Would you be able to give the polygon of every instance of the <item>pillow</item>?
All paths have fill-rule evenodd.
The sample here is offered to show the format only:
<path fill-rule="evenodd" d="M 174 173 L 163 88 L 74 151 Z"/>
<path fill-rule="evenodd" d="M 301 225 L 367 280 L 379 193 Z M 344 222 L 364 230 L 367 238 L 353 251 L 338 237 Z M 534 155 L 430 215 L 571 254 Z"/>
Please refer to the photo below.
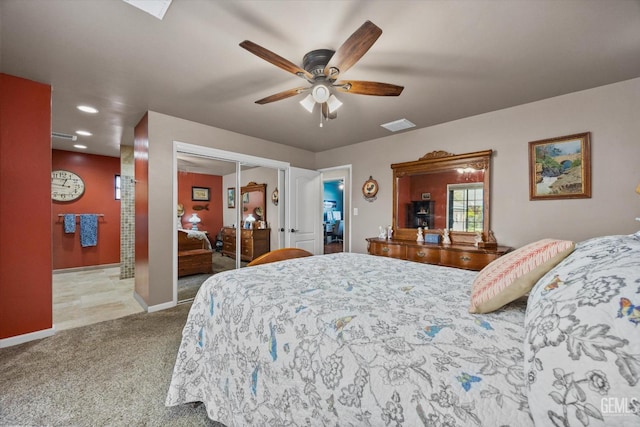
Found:
<path fill-rule="evenodd" d="M 640 426 L 640 294 L 640 236 L 608 236 L 592 239 L 579 243 L 571 257 L 554 268 L 539 280 L 529 294 L 525 318 L 524 371 L 529 408 L 535 425 L 576 426 Z"/>
<path fill-rule="evenodd" d="M 575 246 L 573 241 L 549 239 L 543 239 L 506 254 L 492 262 L 480 271 L 474 280 L 471 297 L 470 313 L 486 313 L 496 310 L 510 302 L 526 294 L 542 276 L 555 266 L 572 252 Z"/>

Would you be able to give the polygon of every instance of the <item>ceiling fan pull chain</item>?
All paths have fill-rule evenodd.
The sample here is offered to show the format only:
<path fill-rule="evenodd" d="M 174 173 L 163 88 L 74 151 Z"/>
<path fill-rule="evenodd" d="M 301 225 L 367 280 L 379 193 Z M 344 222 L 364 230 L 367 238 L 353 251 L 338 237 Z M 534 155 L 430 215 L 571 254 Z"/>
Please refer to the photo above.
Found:
<path fill-rule="evenodd" d="M 319 108 L 320 118 L 320 122 L 319 127 L 323 128 L 321 127 L 323 127 L 322 117 L 323 119 L 322 108 Z"/>

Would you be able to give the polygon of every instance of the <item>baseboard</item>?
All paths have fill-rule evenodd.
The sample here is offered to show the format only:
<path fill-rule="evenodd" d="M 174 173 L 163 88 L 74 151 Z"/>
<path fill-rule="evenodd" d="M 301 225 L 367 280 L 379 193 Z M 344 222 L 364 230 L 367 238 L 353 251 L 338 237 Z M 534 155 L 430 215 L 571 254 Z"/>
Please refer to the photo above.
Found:
<path fill-rule="evenodd" d="M 146 303 L 142 297 L 134 291 L 133 294 L 134 299 L 138 302 L 145 311 L 148 312 L 148 307 Z"/>
<path fill-rule="evenodd" d="M 177 304 L 172 301 L 169 302 L 152 306 L 148 307 L 147 312 L 152 313 L 150 312 L 155 312 L 175 307 L 176 305 Z"/>
<path fill-rule="evenodd" d="M 0 348 L 4 348 L 9 347 L 28 342 L 52 336 L 55 334 L 55 325 L 51 328 L 47 329 L 25 334 L 7 338 L 3 339 L 0 339 Z"/>
<path fill-rule="evenodd" d="M 172 301 L 165 303 L 160 304 L 151 306 L 148 306 L 141 296 L 134 291 L 133 295 L 136 300 L 143 308 L 147 313 L 151 313 L 171 308 L 177 305 Z"/>
<path fill-rule="evenodd" d="M 77 267 L 62 269 L 56 269 L 52 271 L 53 274 L 70 273 L 74 272 L 89 271 L 94 270 L 112 268 L 119 267 L 122 265 L 119 263 L 112 264 L 108 264 L 88 266 Z"/>

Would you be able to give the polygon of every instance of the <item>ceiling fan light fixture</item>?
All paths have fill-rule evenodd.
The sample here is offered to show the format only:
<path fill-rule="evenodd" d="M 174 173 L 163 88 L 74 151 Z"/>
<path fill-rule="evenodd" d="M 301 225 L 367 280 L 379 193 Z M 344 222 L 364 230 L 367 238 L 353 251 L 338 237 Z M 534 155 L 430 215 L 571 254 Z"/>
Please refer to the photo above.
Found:
<path fill-rule="evenodd" d="M 321 104 L 327 102 L 327 101 L 331 95 L 329 88 L 324 85 L 320 84 L 315 86 L 314 85 L 312 92 L 313 98 L 316 102 Z"/>
<path fill-rule="evenodd" d="M 340 100 L 339 100 L 332 94 L 329 98 L 327 102 L 328 110 L 329 108 L 329 113 L 333 113 L 339 109 L 343 104 Z"/>
<path fill-rule="evenodd" d="M 304 99 L 300 101 L 300 104 L 310 113 L 312 113 L 315 105 L 315 101 L 312 94 L 308 94 Z"/>

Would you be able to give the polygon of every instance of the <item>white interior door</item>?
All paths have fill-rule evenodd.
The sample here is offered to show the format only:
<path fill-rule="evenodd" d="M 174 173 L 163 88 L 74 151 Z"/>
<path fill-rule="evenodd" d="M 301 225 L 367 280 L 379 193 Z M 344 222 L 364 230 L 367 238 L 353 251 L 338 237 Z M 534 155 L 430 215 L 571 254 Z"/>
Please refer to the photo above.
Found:
<path fill-rule="evenodd" d="M 323 237 L 321 220 L 322 212 L 321 193 L 322 195 L 320 172 L 316 171 L 290 167 L 286 200 L 289 212 L 286 230 L 286 236 L 287 246 L 304 249 L 314 254 L 322 254 L 322 237 Z"/>

